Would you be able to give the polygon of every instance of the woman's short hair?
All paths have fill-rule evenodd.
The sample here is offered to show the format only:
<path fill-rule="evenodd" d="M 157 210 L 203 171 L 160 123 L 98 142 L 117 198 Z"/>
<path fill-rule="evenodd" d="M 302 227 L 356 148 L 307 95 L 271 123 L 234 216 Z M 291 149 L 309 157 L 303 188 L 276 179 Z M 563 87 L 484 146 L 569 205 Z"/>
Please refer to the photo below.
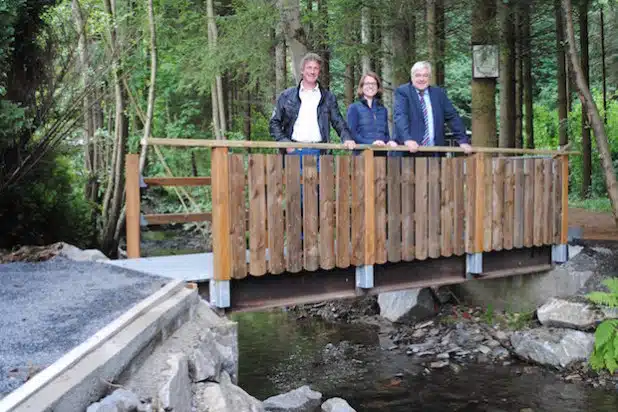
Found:
<path fill-rule="evenodd" d="M 363 74 L 360 79 L 357 90 L 357 96 L 361 99 L 364 95 L 363 90 L 363 86 L 365 81 L 367 77 L 371 77 L 372 78 L 376 81 L 377 85 L 377 90 L 378 88 L 376 95 L 377 98 L 381 98 L 383 94 L 382 82 L 381 81 L 378 75 L 374 72 L 368 72 L 364 74 Z"/>

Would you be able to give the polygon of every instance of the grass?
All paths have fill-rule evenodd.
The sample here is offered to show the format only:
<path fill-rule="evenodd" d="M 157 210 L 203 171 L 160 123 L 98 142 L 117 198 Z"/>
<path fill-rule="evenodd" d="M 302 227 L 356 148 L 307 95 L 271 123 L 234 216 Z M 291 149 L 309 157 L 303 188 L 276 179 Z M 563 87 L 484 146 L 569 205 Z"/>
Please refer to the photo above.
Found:
<path fill-rule="evenodd" d="M 571 207 L 584 209 L 594 211 L 607 212 L 611 212 L 611 206 L 609 198 L 594 198 L 584 199 L 572 197 L 569 200 L 569 206 Z"/>

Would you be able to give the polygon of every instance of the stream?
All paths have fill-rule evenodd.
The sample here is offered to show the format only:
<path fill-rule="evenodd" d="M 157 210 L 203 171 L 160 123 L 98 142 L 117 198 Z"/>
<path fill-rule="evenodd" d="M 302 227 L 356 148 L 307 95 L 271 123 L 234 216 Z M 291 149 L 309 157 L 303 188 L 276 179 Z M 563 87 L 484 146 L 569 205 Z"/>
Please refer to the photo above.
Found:
<path fill-rule="evenodd" d="M 260 400 L 307 384 L 323 394 L 323 400 L 332 397 L 342 397 L 359 412 L 387 411 L 394 412 L 419 410 L 426 411 L 535 411 L 618 411 L 618 388 L 594 389 L 582 383 L 567 383 L 550 371 L 543 368 L 522 364 L 503 365 L 481 364 L 458 365 L 434 370 L 426 369 L 418 358 L 409 357 L 399 351 L 389 350 L 392 344 L 379 326 L 359 324 L 331 323 L 311 317 L 299 319 L 295 314 L 281 310 L 235 314 L 231 316 L 238 324 L 240 361 L 239 386 Z"/>
<path fill-rule="evenodd" d="M 423 364 L 423 360 L 394 349 L 388 331 L 376 325 L 340 322 L 328 322 L 319 317 L 299 317 L 296 313 L 283 310 L 230 314 L 231 318 L 238 323 L 239 347 L 239 385 L 247 392 L 260 400 L 307 385 L 323 394 L 323 400 L 333 397 L 345 398 L 357 412 L 461 411 L 522 412 L 554 411 L 559 412 L 618 412 L 618 387 L 594 388 L 582 382 L 566 382 L 559 376 L 546 368 L 520 363 L 507 365 L 487 363 L 452 364 L 440 369 L 428 369 Z M 195 253 L 204 250 L 203 240 L 198 236 L 180 236 L 177 230 L 146 232 L 143 241 L 144 255 Z"/>

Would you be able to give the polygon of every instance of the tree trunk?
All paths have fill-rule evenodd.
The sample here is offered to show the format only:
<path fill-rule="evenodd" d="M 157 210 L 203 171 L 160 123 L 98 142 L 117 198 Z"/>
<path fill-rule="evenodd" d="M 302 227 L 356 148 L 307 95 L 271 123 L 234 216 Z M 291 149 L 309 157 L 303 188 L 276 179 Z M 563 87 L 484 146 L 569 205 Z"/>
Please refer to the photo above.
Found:
<path fill-rule="evenodd" d="M 320 24 L 319 33 L 320 40 L 319 51 L 323 61 L 322 63 L 320 72 L 321 84 L 324 88 L 329 89 L 330 87 L 330 53 L 328 31 L 329 20 L 328 17 L 328 0 L 318 0 L 318 12 L 320 16 L 319 20 Z"/>
<path fill-rule="evenodd" d="M 516 51 L 515 74 L 515 81 L 516 85 L 515 89 L 515 148 L 523 148 L 523 71 L 522 48 L 522 29 L 521 25 L 522 21 L 522 8 L 520 3 L 516 7 L 516 22 L 515 26 L 516 40 Z"/>
<path fill-rule="evenodd" d="M 437 35 L 436 12 L 436 0 L 426 0 L 425 4 L 426 6 L 426 22 L 427 52 L 428 60 L 431 64 L 433 68 L 433 75 L 431 80 L 431 84 L 436 85 L 437 75 L 437 56 L 438 50 L 437 41 L 438 37 Z"/>
<path fill-rule="evenodd" d="M 143 133 L 143 138 L 139 162 L 139 167 L 140 173 L 142 173 L 145 165 L 148 146 L 146 142 L 151 135 L 152 129 L 152 124 L 154 113 L 156 77 L 157 73 L 157 54 L 156 31 L 154 13 L 153 0 L 147 0 L 148 17 L 150 36 L 150 80 L 147 104 L 147 109 Z"/>
<path fill-rule="evenodd" d="M 472 106 L 471 110 L 472 124 L 472 143 L 476 146 L 497 147 L 496 124 L 496 109 L 495 102 L 496 80 L 493 78 L 473 78 L 471 87 L 472 97 Z M 495 21 L 496 15 L 496 3 L 492 0 L 475 0 L 472 6 L 472 44 L 474 45 L 495 43 L 496 35 Z"/>
<path fill-rule="evenodd" d="M 393 80 L 395 87 L 410 81 L 410 70 L 415 58 L 415 43 L 416 21 L 415 14 L 407 0 L 397 0 L 395 3 L 395 10 L 393 34 Z"/>
<path fill-rule="evenodd" d="M 509 148 L 515 148 L 515 48 L 514 5 L 512 1 L 506 3 L 501 1 L 498 3 L 502 36 L 500 76 L 501 89 L 500 94 L 500 126 L 499 143 L 500 147 Z"/>
<path fill-rule="evenodd" d="M 354 65 L 351 61 L 346 64 L 345 68 L 344 89 L 344 99 L 346 108 L 354 102 L 355 94 L 355 86 L 354 69 Z"/>
<path fill-rule="evenodd" d="M 382 18 L 383 16 L 382 25 L 382 80 L 384 92 L 383 93 L 383 103 L 387 109 L 388 115 L 389 129 L 392 130 L 393 126 L 393 53 L 393 32 L 392 28 L 393 14 L 392 3 L 387 10 L 383 10 Z"/>
<path fill-rule="evenodd" d="M 287 65 L 286 46 L 284 30 L 284 26 L 281 17 L 276 27 L 276 35 L 275 39 L 276 43 L 275 50 L 275 90 L 276 90 L 274 102 L 276 98 L 287 86 Z"/>
<path fill-rule="evenodd" d="M 436 66 L 435 70 L 436 74 L 436 84 L 441 87 L 445 87 L 445 68 L 446 46 L 446 25 L 444 0 L 436 0 L 436 8 L 437 44 L 437 51 Z"/>
<path fill-rule="evenodd" d="M 226 128 L 225 111 L 222 82 L 220 74 L 217 73 L 211 85 L 211 94 L 212 108 L 214 132 L 216 139 L 225 139 Z M 216 47 L 218 37 L 214 11 L 213 0 L 207 0 L 208 37 L 209 46 L 213 51 Z"/>
<path fill-rule="evenodd" d="M 371 42 L 371 16 L 369 8 L 367 6 L 363 6 L 361 10 L 361 42 L 363 49 L 361 60 L 362 73 L 366 73 L 372 70 L 371 64 L 371 60 L 368 49 Z"/>
<path fill-rule="evenodd" d="M 587 110 L 582 103 L 582 120 L 581 124 L 582 144 L 582 153 L 583 159 L 581 197 L 584 198 L 588 197 L 590 193 L 592 170 L 592 152 L 590 130 L 590 125 L 586 115 Z M 581 68 L 587 85 L 589 86 L 589 53 L 588 30 L 588 0 L 580 0 L 579 5 L 580 46 L 581 54 Z"/>
<path fill-rule="evenodd" d="M 560 0 L 554 0 L 556 27 L 557 72 L 558 94 L 558 110 L 559 126 L 558 130 L 559 134 L 559 143 L 560 147 L 566 146 L 568 143 L 568 122 L 567 99 L 567 90 L 566 65 L 564 49 L 564 32 L 562 12 L 560 4 Z"/>
<path fill-rule="evenodd" d="M 78 0 L 72 0 L 72 13 L 78 35 L 78 49 L 80 64 L 80 72 L 83 84 L 84 96 L 82 104 L 83 106 L 84 128 L 84 160 L 86 171 L 88 178 L 85 189 L 86 198 L 92 204 L 96 203 L 98 195 L 98 187 L 96 163 L 96 144 L 94 134 L 95 130 L 94 125 L 93 110 L 94 100 L 91 92 L 86 91 L 93 88 L 93 83 L 90 74 L 91 70 L 88 52 L 88 38 L 86 32 L 81 6 Z"/>
<path fill-rule="evenodd" d="M 524 97 L 524 115 L 525 133 L 526 137 L 525 144 L 526 148 L 535 149 L 534 138 L 533 113 L 533 95 L 532 72 L 532 63 L 531 32 L 530 11 L 531 3 L 526 3 L 523 8 L 522 23 L 522 41 L 523 49 L 522 53 L 523 63 L 523 75 Z"/>
<path fill-rule="evenodd" d="M 102 207 L 102 226 L 100 242 L 102 252 L 109 256 L 114 256 L 117 250 L 118 240 L 116 229 L 122 207 L 124 190 L 124 163 L 126 151 L 126 144 L 128 133 L 128 121 L 126 113 L 126 91 L 122 83 L 121 57 L 117 29 L 116 9 L 109 0 L 104 0 L 106 11 L 110 18 L 110 28 L 112 71 L 115 101 L 114 144 L 112 153 L 110 173 Z"/>
<path fill-rule="evenodd" d="M 607 80 L 606 71 L 606 59 L 605 36 L 605 32 L 604 15 L 603 4 L 600 7 L 600 26 L 601 48 L 601 55 L 602 77 L 602 84 L 603 106 L 603 116 L 604 124 L 607 124 L 607 93 L 606 78 Z"/>
<path fill-rule="evenodd" d="M 603 123 L 593 98 L 588 87 L 588 83 L 579 61 L 576 50 L 573 24 L 571 0 L 562 0 L 562 5 L 566 20 L 566 29 L 568 44 L 568 50 L 570 65 L 573 70 L 575 77 L 575 82 L 582 105 L 586 110 L 586 116 L 593 128 L 599 153 L 604 171 L 605 179 L 608 193 L 612 207 L 616 225 L 618 226 L 618 185 L 613 165 L 607 136 L 605 132 Z"/>
<path fill-rule="evenodd" d="M 279 9 L 281 10 L 281 20 L 283 24 L 283 32 L 290 52 L 293 65 L 293 74 L 297 83 L 301 81 L 300 69 L 300 64 L 303 57 L 307 52 L 307 42 L 305 33 L 300 23 L 300 4 L 299 0 L 278 0 Z"/>

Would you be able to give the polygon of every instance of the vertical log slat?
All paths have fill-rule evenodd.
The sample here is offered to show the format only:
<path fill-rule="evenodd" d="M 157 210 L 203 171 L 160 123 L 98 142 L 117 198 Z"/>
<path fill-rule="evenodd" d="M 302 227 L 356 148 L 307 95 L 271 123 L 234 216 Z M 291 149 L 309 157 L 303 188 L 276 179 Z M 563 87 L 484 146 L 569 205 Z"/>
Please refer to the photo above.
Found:
<path fill-rule="evenodd" d="M 223 281 L 231 279 L 231 267 L 230 217 L 229 190 L 229 175 L 228 152 L 227 148 L 213 148 L 211 161 L 212 187 L 212 214 L 213 220 L 212 224 L 213 256 L 213 276 L 214 280 Z"/>
<path fill-rule="evenodd" d="M 435 157 L 430 157 L 428 160 L 429 187 L 428 188 L 428 208 L 427 212 L 428 216 L 428 256 L 432 258 L 436 258 L 440 256 L 440 180 L 441 173 L 440 168 L 440 159 Z"/>
<path fill-rule="evenodd" d="M 303 204 L 303 246 L 304 268 L 309 271 L 316 271 L 319 267 L 318 232 L 318 180 L 317 161 L 316 156 L 302 156 Z"/>
<path fill-rule="evenodd" d="M 514 206 L 515 180 L 514 167 L 515 161 L 512 159 L 506 159 L 504 173 L 505 171 L 504 190 L 504 207 L 503 230 L 503 248 L 509 250 L 513 249 L 514 229 Z"/>
<path fill-rule="evenodd" d="M 386 178 L 386 157 L 374 157 L 375 179 L 375 260 L 377 264 L 383 264 L 387 262 L 387 248 L 386 244 L 387 240 L 387 230 L 386 193 L 387 189 Z"/>
<path fill-rule="evenodd" d="M 268 216 L 267 220 L 268 232 L 268 248 L 269 252 L 268 267 L 269 272 L 273 274 L 279 274 L 285 270 L 284 246 L 284 224 L 283 201 L 283 170 L 282 155 L 272 155 L 267 155 L 266 161 L 267 173 L 267 206 Z"/>
<path fill-rule="evenodd" d="M 533 233 L 534 225 L 534 192 L 535 170 L 534 159 L 526 158 L 524 161 L 524 247 L 532 247 L 534 242 L 534 237 Z"/>
<path fill-rule="evenodd" d="M 388 262 L 399 262 L 401 258 L 402 235 L 401 228 L 401 171 L 400 167 L 401 163 L 400 158 L 396 157 L 389 157 L 387 161 L 387 174 L 388 212 L 387 216 L 388 222 Z"/>
<path fill-rule="evenodd" d="M 495 159 L 490 155 L 484 155 L 484 163 L 483 167 L 485 171 L 484 176 L 483 186 L 484 215 L 482 215 L 484 220 L 484 232 L 483 236 L 484 242 L 484 251 L 491 251 L 493 247 L 493 180 L 495 169 Z"/>
<path fill-rule="evenodd" d="M 260 276 L 266 274 L 266 218 L 265 165 L 265 155 L 261 154 L 251 154 L 249 157 L 249 250 L 250 254 L 249 269 L 249 273 L 254 276 Z"/>
<path fill-rule="evenodd" d="M 454 221 L 453 240 L 453 253 L 458 256 L 463 254 L 465 251 L 465 232 L 464 230 L 466 209 L 464 201 L 465 197 L 464 161 L 464 157 L 455 157 L 452 164 L 453 196 L 452 194 L 453 205 L 452 212 Z"/>
<path fill-rule="evenodd" d="M 513 216 L 514 222 L 513 245 L 515 248 L 519 248 L 523 247 L 524 241 L 524 204 L 525 206 L 524 197 L 524 161 L 522 158 L 514 159 L 514 211 Z"/>
<path fill-rule="evenodd" d="M 140 203 L 139 168 L 139 155 L 135 154 L 127 154 L 125 162 L 126 184 L 125 188 L 126 198 L 126 228 L 127 258 L 140 258 L 140 213 L 141 208 Z"/>
<path fill-rule="evenodd" d="M 301 205 L 301 185 L 300 156 L 285 156 L 285 180 L 286 202 L 286 244 L 287 248 L 286 263 L 287 271 L 294 273 L 301 271 L 303 264 L 302 241 L 301 236 L 302 228 Z"/>
<path fill-rule="evenodd" d="M 401 194 L 402 226 L 402 259 L 405 261 L 410 261 L 414 259 L 415 253 L 415 190 L 414 158 L 410 157 L 405 157 L 401 159 Z"/>
<path fill-rule="evenodd" d="M 350 234 L 350 164 L 351 160 L 350 156 L 338 156 L 336 159 L 336 175 L 337 179 L 336 204 L 336 239 L 337 261 L 337 267 L 342 268 L 346 268 L 350 266 L 351 253 Z"/>
<path fill-rule="evenodd" d="M 453 208 L 454 202 L 453 198 L 454 192 L 454 183 L 452 167 L 455 159 L 451 158 L 441 158 L 441 177 L 440 220 L 441 225 L 440 230 L 441 236 L 440 243 L 441 255 L 447 257 L 452 255 L 453 251 Z"/>
<path fill-rule="evenodd" d="M 319 196 L 320 200 L 319 211 L 319 245 L 320 267 L 327 270 L 334 268 L 336 260 L 335 247 L 335 179 L 334 158 L 330 155 L 325 155 L 320 157 L 319 184 Z"/>
<path fill-rule="evenodd" d="M 543 235 L 543 229 L 542 227 L 545 221 L 543 202 L 544 198 L 543 195 L 544 183 L 544 173 L 543 169 L 544 165 L 543 159 L 534 159 L 534 166 L 535 170 L 534 181 L 534 207 L 533 230 L 533 246 L 541 246 L 543 242 L 542 233 Z"/>
<path fill-rule="evenodd" d="M 504 158 L 499 157 L 494 160 L 493 187 L 492 233 L 492 249 L 496 251 L 502 250 L 503 244 L 503 220 L 504 198 L 504 173 L 505 163 Z"/>
<path fill-rule="evenodd" d="M 351 264 L 355 266 L 360 266 L 364 264 L 365 238 L 365 227 L 364 222 L 365 218 L 364 207 L 365 206 L 364 199 L 364 182 L 364 159 L 360 156 L 353 156 L 352 188 L 352 230 L 351 237 L 352 249 Z"/>
<path fill-rule="evenodd" d="M 426 157 L 415 158 L 415 257 L 420 260 L 425 260 L 428 256 L 428 181 L 428 163 Z"/>
<path fill-rule="evenodd" d="M 235 279 L 241 279 L 247 276 L 247 268 L 246 211 L 246 188 L 247 180 L 244 165 L 244 155 L 240 154 L 229 154 L 229 161 L 230 211 L 231 233 L 232 276 Z"/>
<path fill-rule="evenodd" d="M 474 237 L 474 248 L 473 253 L 482 253 L 484 248 L 484 224 L 485 226 L 484 216 L 486 213 L 490 214 L 490 212 L 485 210 L 486 200 L 485 189 L 486 191 L 486 182 L 485 173 L 491 173 L 491 169 L 486 171 L 486 165 L 491 163 L 486 162 L 485 156 L 483 153 L 479 153 L 475 155 L 476 157 L 475 165 L 476 177 L 475 185 L 476 193 L 474 204 L 474 212 L 475 216 L 474 221 L 475 226 Z M 473 173 L 475 171 L 469 171 Z"/>

